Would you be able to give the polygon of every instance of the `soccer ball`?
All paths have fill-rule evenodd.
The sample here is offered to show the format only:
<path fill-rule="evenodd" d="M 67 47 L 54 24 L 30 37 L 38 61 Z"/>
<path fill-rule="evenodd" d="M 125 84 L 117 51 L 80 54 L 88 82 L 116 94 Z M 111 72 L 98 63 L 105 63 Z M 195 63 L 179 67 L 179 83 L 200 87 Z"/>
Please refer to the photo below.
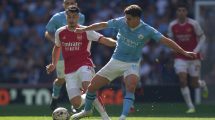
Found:
<path fill-rule="evenodd" d="M 67 109 L 62 107 L 59 107 L 57 108 L 53 111 L 52 116 L 53 120 L 69 120 L 70 116 L 70 115 Z"/>

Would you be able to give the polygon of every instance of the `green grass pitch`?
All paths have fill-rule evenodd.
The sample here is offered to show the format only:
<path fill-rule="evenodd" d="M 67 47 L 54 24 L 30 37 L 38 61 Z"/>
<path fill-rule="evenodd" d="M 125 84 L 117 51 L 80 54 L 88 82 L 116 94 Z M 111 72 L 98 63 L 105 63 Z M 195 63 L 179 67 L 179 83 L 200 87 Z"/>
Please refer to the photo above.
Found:
<path fill-rule="evenodd" d="M 185 114 L 186 108 L 185 104 L 171 103 L 160 104 L 156 103 L 148 103 L 146 104 L 135 104 L 135 109 L 137 110 L 133 113 L 129 114 L 129 116 L 126 120 L 215 120 L 215 105 L 205 105 L 205 104 L 196 106 L 197 112 L 193 114 Z M 49 106 L 31 106 L 15 105 L 11 105 L 9 106 L 1 106 L 0 109 L 0 120 L 52 120 L 51 116 L 51 112 L 48 107 Z M 112 120 L 118 120 L 118 116 L 120 115 L 122 106 L 110 105 L 106 106 L 107 111 Z M 85 118 L 82 120 L 101 120 L 101 119 L 96 111 L 93 116 L 89 118 Z M 69 106 L 67 105 L 61 105 L 64 107 L 69 108 Z"/>

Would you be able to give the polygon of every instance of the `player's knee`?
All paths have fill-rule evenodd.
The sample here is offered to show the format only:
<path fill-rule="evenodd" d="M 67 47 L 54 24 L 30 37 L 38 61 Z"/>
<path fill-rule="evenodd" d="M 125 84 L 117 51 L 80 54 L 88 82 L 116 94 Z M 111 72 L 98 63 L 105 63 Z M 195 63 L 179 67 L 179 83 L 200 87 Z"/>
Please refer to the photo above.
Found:
<path fill-rule="evenodd" d="M 127 86 L 127 91 L 132 92 L 134 92 L 136 88 L 136 84 L 130 84 L 128 85 Z"/>

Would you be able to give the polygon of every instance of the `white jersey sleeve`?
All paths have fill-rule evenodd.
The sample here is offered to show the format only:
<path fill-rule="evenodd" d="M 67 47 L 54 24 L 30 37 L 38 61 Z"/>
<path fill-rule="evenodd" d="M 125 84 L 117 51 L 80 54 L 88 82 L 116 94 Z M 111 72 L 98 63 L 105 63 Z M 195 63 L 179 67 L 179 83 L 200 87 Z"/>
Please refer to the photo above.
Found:
<path fill-rule="evenodd" d="M 99 40 L 103 35 L 100 34 L 100 33 L 93 31 L 86 31 L 87 37 L 88 40 L 91 41 L 99 41 Z"/>
<path fill-rule="evenodd" d="M 202 29 L 197 21 L 195 21 L 194 24 L 194 28 L 197 36 L 200 36 L 204 34 L 203 30 Z"/>
<path fill-rule="evenodd" d="M 193 51 L 196 52 L 200 52 L 202 48 L 202 47 L 204 44 L 206 40 L 206 37 L 203 30 L 202 29 L 200 25 L 197 21 L 193 20 L 193 24 L 195 32 L 197 36 L 198 43 L 196 47 Z"/>
<path fill-rule="evenodd" d="M 167 32 L 168 37 L 172 38 L 173 40 L 173 33 L 172 28 L 175 23 L 176 25 L 176 20 L 175 20 L 171 22 L 168 27 L 168 34 Z"/>
<path fill-rule="evenodd" d="M 55 33 L 55 45 L 59 47 L 61 46 L 60 38 L 59 37 L 60 29 L 58 29 Z"/>

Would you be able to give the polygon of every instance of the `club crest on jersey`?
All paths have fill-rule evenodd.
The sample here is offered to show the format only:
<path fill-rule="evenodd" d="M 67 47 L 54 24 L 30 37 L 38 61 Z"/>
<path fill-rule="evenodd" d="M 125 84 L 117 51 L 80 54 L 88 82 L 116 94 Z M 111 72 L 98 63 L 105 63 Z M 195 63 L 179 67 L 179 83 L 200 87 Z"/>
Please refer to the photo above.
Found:
<path fill-rule="evenodd" d="M 141 34 L 139 34 L 138 37 L 138 39 L 143 39 L 145 37 Z"/>
<path fill-rule="evenodd" d="M 82 34 L 77 34 L 77 40 L 80 40 L 78 41 L 82 40 Z"/>

